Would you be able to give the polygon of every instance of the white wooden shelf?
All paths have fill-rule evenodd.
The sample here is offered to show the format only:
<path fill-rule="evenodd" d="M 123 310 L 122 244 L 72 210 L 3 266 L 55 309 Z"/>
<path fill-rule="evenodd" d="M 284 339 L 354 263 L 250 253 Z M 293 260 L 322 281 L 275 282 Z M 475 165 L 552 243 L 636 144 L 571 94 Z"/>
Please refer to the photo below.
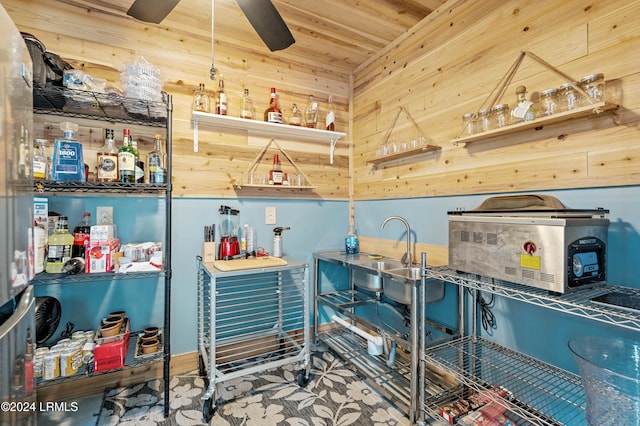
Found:
<path fill-rule="evenodd" d="M 328 142 L 330 145 L 330 163 L 333 164 L 333 156 L 335 145 L 340 138 L 344 137 L 347 133 L 283 124 L 272 123 L 258 120 L 246 119 L 224 115 L 194 111 L 192 113 L 194 132 L 194 152 L 198 152 L 198 127 L 199 123 L 205 124 L 221 128 L 245 131 L 250 135 L 266 136 L 273 137 L 279 136 L 280 137 L 298 141 Z"/>
<path fill-rule="evenodd" d="M 508 135 L 529 129 L 543 128 L 543 126 L 566 121 L 572 119 L 590 116 L 604 112 L 614 110 L 620 107 L 616 104 L 607 102 L 599 102 L 591 105 L 580 107 L 574 110 L 559 113 L 548 116 L 540 117 L 533 120 L 515 124 L 455 139 L 451 140 L 454 145 L 463 144 L 467 145 L 471 143 L 486 140 L 493 137 Z"/>

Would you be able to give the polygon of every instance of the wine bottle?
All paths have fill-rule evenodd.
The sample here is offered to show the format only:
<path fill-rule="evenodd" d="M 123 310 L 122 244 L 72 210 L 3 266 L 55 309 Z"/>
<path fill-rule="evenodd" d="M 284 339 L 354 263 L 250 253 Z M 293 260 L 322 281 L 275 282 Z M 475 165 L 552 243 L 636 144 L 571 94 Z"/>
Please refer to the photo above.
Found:
<path fill-rule="evenodd" d="M 216 114 L 227 115 L 227 94 L 225 93 L 223 75 L 220 75 L 218 92 L 216 98 L 216 111 L 215 109 Z"/>
<path fill-rule="evenodd" d="M 277 95 L 276 92 L 276 88 L 271 88 L 271 92 L 269 106 L 265 111 L 264 116 L 264 121 L 282 124 L 283 122 L 282 113 L 278 105 Z"/>

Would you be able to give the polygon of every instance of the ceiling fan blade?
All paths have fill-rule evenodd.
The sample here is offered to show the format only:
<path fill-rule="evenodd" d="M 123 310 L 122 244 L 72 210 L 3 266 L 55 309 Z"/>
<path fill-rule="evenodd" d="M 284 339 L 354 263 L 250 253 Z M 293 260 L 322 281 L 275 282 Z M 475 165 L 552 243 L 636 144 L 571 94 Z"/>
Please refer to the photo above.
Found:
<path fill-rule="evenodd" d="M 127 15 L 131 16 L 141 21 L 159 24 L 174 8 L 178 4 L 180 0 L 135 0 L 127 12 Z"/>
<path fill-rule="evenodd" d="M 238 5 L 257 33 L 271 51 L 275 51 L 285 49 L 296 41 L 279 13 L 270 0 L 237 0 Z"/>

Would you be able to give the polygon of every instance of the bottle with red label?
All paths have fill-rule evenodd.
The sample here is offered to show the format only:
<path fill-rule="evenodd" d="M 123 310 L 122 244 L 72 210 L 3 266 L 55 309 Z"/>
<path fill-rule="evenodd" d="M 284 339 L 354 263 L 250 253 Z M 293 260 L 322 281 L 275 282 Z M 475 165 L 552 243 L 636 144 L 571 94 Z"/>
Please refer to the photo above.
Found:
<path fill-rule="evenodd" d="M 283 173 L 280 162 L 278 154 L 274 154 L 273 167 L 269 173 L 269 184 L 278 185 L 283 185 Z"/>
<path fill-rule="evenodd" d="M 90 230 L 92 225 L 91 216 L 90 212 L 85 212 L 83 219 L 74 229 L 73 234 L 74 238 L 74 242 L 72 248 L 72 257 L 78 257 L 85 258 L 85 248 L 89 245 L 90 239 Z"/>

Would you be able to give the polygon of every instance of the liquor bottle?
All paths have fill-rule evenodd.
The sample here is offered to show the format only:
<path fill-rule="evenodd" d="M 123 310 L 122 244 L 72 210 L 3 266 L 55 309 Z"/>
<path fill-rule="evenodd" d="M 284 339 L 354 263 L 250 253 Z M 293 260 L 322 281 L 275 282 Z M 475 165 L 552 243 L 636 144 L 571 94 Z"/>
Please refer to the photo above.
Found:
<path fill-rule="evenodd" d="M 61 122 L 59 128 L 63 131 L 64 137 L 55 139 L 53 156 L 52 175 L 52 180 L 86 181 L 85 166 L 83 156 L 83 149 L 82 144 L 78 140 L 74 138 L 74 133 L 78 131 L 78 124 L 70 122 Z"/>
<path fill-rule="evenodd" d="M 309 95 L 309 103 L 305 111 L 305 126 L 311 128 L 315 128 L 317 124 L 318 116 L 318 109 L 317 104 L 314 100 L 313 95 Z"/>
<path fill-rule="evenodd" d="M 138 151 L 132 145 L 132 141 L 130 129 L 123 129 L 123 146 L 118 151 L 118 168 L 121 182 L 130 183 L 135 183 L 136 178 L 135 173 L 136 162 L 138 161 Z"/>
<path fill-rule="evenodd" d="M 215 113 L 222 115 L 227 115 L 227 94 L 225 93 L 223 75 L 220 75 L 219 82 L 219 87 L 216 98 L 216 108 Z"/>
<path fill-rule="evenodd" d="M 165 163 L 165 155 L 162 149 L 163 143 L 161 134 L 156 134 L 154 141 L 154 149 L 148 155 L 149 183 L 156 184 L 161 184 L 165 183 L 166 176 Z"/>
<path fill-rule="evenodd" d="M 210 101 L 209 97 L 205 91 L 205 87 L 204 83 L 200 83 L 199 88 L 194 94 L 193 103 L 193 110 L 203 112 L 210 112 Z"/>
<path fill-rule="evenodd" d="M 335 130 L 335 113 L 332 102 L 332 96 L 330 95 L 328 99 L 328 110 L 326 116 L 325 124 L 326 126 L 326 130 L 333 131 Z"/>
<path fill-rule="evenodd" d="M 249 89 L 245 88 L 242 98 L 241 105 L 241 112 L 240 117 L 246 119 L 253 119 L 253 103 L 251 98 L 249 95 Z"/>
<path fill-rule="evenodd" d="M 69 233 L 68 226 L 68 218 L 65 216 L 59 216 L 55 232 L 49 238 L 47 249 L 47 263 L 45 269 L 47 273 L 61 273 L 64 263 L 71 258 L 72 247 L 74 243 L 74 237 Z"/>
<path fill-rule="evenodd" d="M 72 258 L 80 257 L 85 259 L 85 248 L 89 245 L 90 239 L 90 232 L 92 224 L 91 218 L 91 214 L 89 212 L 85 212 L 82 220 L 74 229 L 73 234 L 74 240 L 72 248 Z"/>
<path fill-rule="evenodd" d="M 271 91 L 269 107 L 265 110 L 264 117 L 264 121 L 282 124 L 283 120 L 281 111 L 278 105 L 278 101 L 276 92 L 276 88 L 271 88 Z"/>
<path fill-rule="evenodd" d="M 269 173 L 269 184 L 278 185 L 282 185 L 283 181 L 283 174 L 278 154 L 274 154 L 273 167 Z"/>
<path fill-rule="evenodd" d="M 536 117 L 536 111 L 533 103 L 527 99 L 527 91 L 525 86 L 521 85 L 516 88 L 516 108 L 512 109 L 512 114 L 515 123 L 534 120 Z"/>
<path fill-rule="evenodd" d="M 114 133 L 114 129 L 105 129 L 105 144 L 97 154 L 97 180 L 101 182 L 117 182 L 119 179 L 118 164 L 118 151 L 115 146 Z"/>
<path fill-rule="evenodd" d="M 135 172 L 135 183 L 144 183 L 145 176 L 144 167 L 144 161 L 140 158 L 138 149 L 137 148 L 137 142 L 133 137 L 131 140 L 131 146 L 135 149 L 136 153 L 135 169 L 134 174 Z"/>
<path fill-rule="evenodd" d="M 34 142 L 33 169 L 33 176 L 34 180 L 46 180 L 48 176 L 47 164 L 47 160 L 45 150 L 48 141 L 45 139 L 35 139 Z"/>
<path fill-rule="evenodd" d="M 300 126 L 302 125 L 302 117 L 300 112 L 297 106 L 297 104 L 293 103 L 292 110 L 292 115 L 289 120 L 289 124 L 291 125 Z"/>

